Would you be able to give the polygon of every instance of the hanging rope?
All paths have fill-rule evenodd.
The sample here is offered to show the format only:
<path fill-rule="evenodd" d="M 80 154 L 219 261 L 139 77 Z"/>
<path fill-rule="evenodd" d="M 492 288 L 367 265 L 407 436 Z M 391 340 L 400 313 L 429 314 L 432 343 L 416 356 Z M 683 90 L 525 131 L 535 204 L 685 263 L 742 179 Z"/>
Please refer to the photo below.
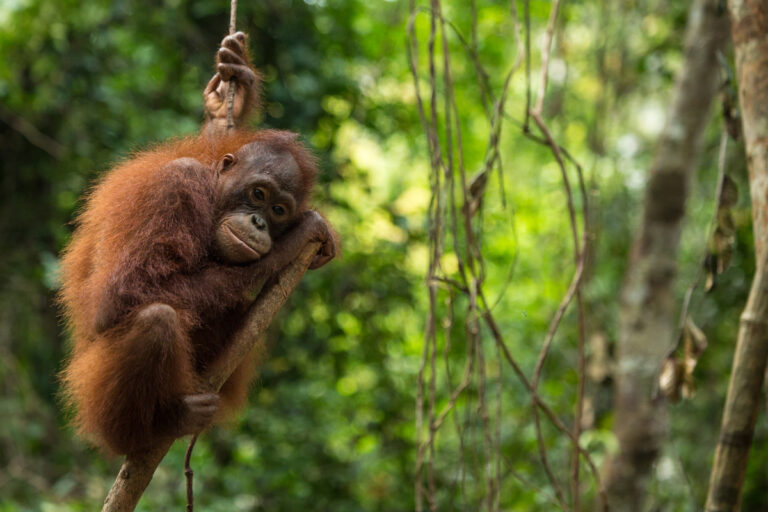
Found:
<path fill-rule="evenodd" d="M 194 448 L 198 435 L 196 434 L 191 437 L 186 453 L 185 459 L 186 493 L 187 504 L 186 507 L 186 512 L 193 512 L 194 507 L 193 478 L 194 473 L 191 467 L 190 461 L 193 448 Z"/>
<path fill-rule="evenodd" d="M 234 128 L 234 122 L 233 115 L 236 86 L 236 80 L 234 76 L 229 79 L 229 85 L 227 103 L 227 129 L 230 130 Z M 237 0 L 231 0 L 229 31 L 229 35 L 234 35 L 236 28 L 236 20 Z"/>
<path fill-rule="evenodd" d="M 193 512 L 194 508 L 194 503 L 193 482 L 194 472 L 191 467 L 191 457 L 198 435 L 196 434 L 191 437 L 186 453 L 185 459 L 186 493 L 187 503 L 186 508 L 186 512 Z M 229 85 L 227 101 L 227 129 L 231 131 L 234 127 L 234 116 L 233 116 L 236 87 L 236 80 L 233 75 L 229 81 Z M 236 22 L 237 0 L 231 0 L 229 31 L 229 35 L 234 35 L 236 28 Z"/>

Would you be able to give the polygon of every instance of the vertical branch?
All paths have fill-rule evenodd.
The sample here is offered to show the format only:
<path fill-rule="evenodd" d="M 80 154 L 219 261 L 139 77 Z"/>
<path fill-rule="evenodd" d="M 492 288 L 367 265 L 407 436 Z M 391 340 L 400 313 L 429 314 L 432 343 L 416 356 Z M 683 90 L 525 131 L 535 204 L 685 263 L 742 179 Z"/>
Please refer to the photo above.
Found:
<path fill-rule="evenodd" d="M 530 36 L 531 32 L 530 17 L 530 0 L 524 0 L 524 12 L 525 34 L 525 81 L 526 99 L 523 128 L 524 133 L 529 133 L 529 125 L 531 105 L 531 65 Z"/>
<path fill-rule="evenodd" d="M 459 270 L 459 282 L 454 284 L 467 296 L 467 316 L 466 333 L 469 352 L 478 362 L 476 369 L 478 403 L 483 435 L 485 488 L 485 508 L 492 511 L 498 508 L 500 484 L 500 459 L 497 448 L 501 405 L 497 403 L 496 426 L 496 440 L 492 434 L 490 412 L 486 399 L 485 359 L 478 319 L 493 318 L 482 296 L 484 265 L 480 242 L 475 233 L 475 217 L 487 180 L 484 176 L 497 164 L 501 173 L 499 145 L 505 102 L 511 77 L 522 63 L 524 52 L 529 54 L 530 29 L 526 33 L 528 44 L 524 48 L 519 29 L 514 2 L 510 3 L 518 48 L 516 61 L 506 76 L 498 98 L 489 112 L 490 136 L 482 170 L 474 180 L 471 191 L 465 172 L 459 115 L 450 74 L 450 49 L 447 41 L 446 26 L 439 0 L 430 0 L 430 32 L 428 46 L 430 98 L 430 117 L 427 116 L 419 87 L 417 54 L 418 46 L 414 27 L 416 12 L 415 3 L 411 1 L 411 18 L 409 22 L 409 47 L 411 70 L 416 88 L 419 115 L 426 132 L 430 151 L 432 199 L 429 210 L 431 255 L 428 282 L 430 298 L 430 311 L 417 395 L 417 428 L 421 433 L 423 421 L 425 366 L 430 365 L 430 405 L 433 399 L 433 385 L 437 369 L 433 362 L 437 352 L 435 303 L 438 282 L 452 283 L 438 275 L 443 216 L 447 210 L 442 201 L 444 194 L 440 176 L 444 176 L 448 199 L 447 208 Z M 437 134 L 439 128 L 436 97 L 437 93 L 435 59 L 436 19 L 440 20 L 442 40 L 445 114 L 444 123 L 447 162 L 443 161 Z M 436 417 L 434 407 L 429 406 L 430 426 L 427 444 L 431 459 L 435 433 L 468 383 L 465 378 L 455 390 L 447 407 Z M 587 454 L 578 448 L 578 427 L 571 433 L 539 399 L 534 386 L 529 388 L 537 415 L 540 408 L 546 408 L 548 418 L 561 431 L 574 439 L 577 468 L 579 456 L 585 456 L 596 477 L 595 468 Z M 574 237 L 575 259 L 580 260 L 581 252 L 577 221 L 568 179 L 558 147 L 550 137 L 547 144 L 552 146 L 563 171 Z M 451 26 L 465 45 L 480 77 L 487 76 L 477 56 L 476 5 L 470 5 L 473 22 L 470 44 L 466 44 L 458 31 Z M 458 168 L 464 205 L 461 209 L 462 221 L 458 222 L 455 202 L 453 146 L 454 136 L 457 143 Z M 582 262 L 565 302 L 552 324 L 549 343 L 571 299 L 577 294 L 583 266 Z M 417 480 L 421 478 L 425 446 L 419 436 L 419 452 L 417 456 Z M 548 471 L 561 508 L 566 508 L 564 497 L 554 476 Z M 497 350 L 504 351 L 511 365 L 516 366 L 505 347 L 499 332 L 494 332 Z M 552 39 L 559 2 L 556 2 L 550 19 L 548 41 Z M 540 426 L 536 426 L 541 442 L 543 465 L 549 470 Z M 583 329 L 582 325 L 579 366 L 583 374 Z M 427 497 L 430 507 L 434 506 L 434 489 L 430 486 Z M 460 229 L 465 238 L 465 249 L 461 251 L 458 244 Z M 422 486 L 417 482 L 417 507 L 421 506 Z M 545 134 L 549 133 L 541 118 L 537 117 L 537 123 Z M 530 28 L 530 20 L 526 1 L 526 26 Z M 546 64 L 542 71 L 542 83 L 546 83 Z M 578 473 L 574 473 L 574 487 L 578 488 Z M 581 397 L 577 401 L 577 417 L 581 409 Z M 530 75 L 530 59 L 527 59 L 527 75 Z M 470 359 L 466 368 L 472 373 Z M 453 308 L 450 299 L 446 307 Z M 456 131 L 450 129 L 455 123 Z"/>
<path fill-rule="evenodd" d="M 416 3 L 411 0 L 411 14 L 408 25 L 409 39 L 408 49 L 410 66 L 416 92 L 419 115 L 427 137 L 432 172 L 431 179 L 432 199 L 430 203 L 428 216 L 429 222 L 430 260 L 427 281 L 429 297 L 429 310 L 426 328 L 424 350 L 418 376 L 416 423 L 417 435 L 417 450 L 415 490 L 416 511 L 421 512 L 423 508 L 422 497 L 424 493 L 423 482 L 424 459 L 425 455 L 423 436 L 424 420 L 424 378 L 426 367 L 429 360 L 431 370 L 429 387 L 428 434 L 426 445 L 430 453 L 427 459 L 427 501 L 431 511 L 436 509 L 433 467 L 435 424 L 435 387 L 436 371 L 435 366 L 437 307 L 437 276 L 441 251 L 442 211 L 442 198 L 440 174 L 441 160 L 437 127 L 437 93 L 434 56 L 436 24 L 433 16 L 430 23 L 430 38 L 428 42 L 430 98 L 430 117 L 427 118 L 425 106 L 420 91 L 418 68 L 419 45 L 415 32 Z"/>
<path fill-rule="evenodd" d="M 572 189 L 560 147 L 554 140 L 547 126 L 537 111 L 531 111 L 530 115 L 544 136 L 544 142 L 550 149 L 560 169 L 567 201 L 576 269 L 570 285 L 559 305 L 550 325 L 539 355 L 531 382 L 532 388 L 536 391 L 543 368 L 557 330 L 569 306 L 575 297 L 578 310 L 578 341 L 579 361 L 577 403 L 577 416 L 580 417 L 583 398 L 584 334 L 583 324 L 584 320 L 580 290 L 586 259 L 586 252 L 581 250 L 582 245 L 586 247 L 588 213 L 587 208 L 587 199 L 580 167 L 577 166 L 580 189 L 582 196 L 582 215 L 585 226 L 582 231 L 582 240 L 579 239 L 577 218 Z M 541 458 L 550 479 L 553 483 L 557 497 L 562 499 L 562 494 L 554 476 L 546 463 L 546 450 L 539 422 L 536 399 L 532 397 L 532 408 Z M 574 439 L 574 457 L 578 466 L 578 434 Z M 573 486 L 578 487 L 578 470 L 571 472 L 575 479 Z M 574 426 L 575 433 L 579 433 L 578 427 Z"/>
<path fill-rule="evenodd" d="M 748 457 L 761 398 L 761 388 L 764 383 L 768 350 L 768 243 L 768 147 L 768 80 L 768 7 L 764 0 L 728 0 L 739 88 L 739 98 L 748 167 L 752 206 L 756 269 L 746 306 L 741 316 L 737 343 L 719 437 L 711 474 L 706 506 L 708 512 L 736 511 L 740 508 L 741 492 L 746 473 Z"/>
<path fill-rule="evenodd" d="M 417 454 L 415 467 L 414 490 L 416 512 L 423 512 L 422 496 L 423 492 L 422 478 L 423 456 L 423 425 L 424 377 L 425 363 L 428 356 L 429 343 L 425 341 L 419 369 L 417 376 L 417 387 L 415 421 Z M 418 57 L 419 51 L 418 40 L 415 34 L 416 9 L 414 0 L 410 0 L 410 15 L 408 25 L 408 40 L 406 44 L 411 72 L 414 82 L 414 87 L 417 100 L 417 109 L 423 128 L 428 135 L 428 153 L 432 153 L 431 139 L 425 113 L 421 92 L 418 73 Z M 430 329 L 434 328 L 434 321 L 431 316 L 427 316 L 425 340 L 429 339 Z M 432 209 L 432 201 L 428 208 Z M 432 195 L 434 196 L 434 189 Z"/>
<path fill-rule="evenodd" d="M 550 18 L 541 81 L 543 86 L 535 108 L 530 107 L 530 6 L 525 2 L 526 43 L 522 39 L 515 1 L 510 0 L 510 8 L 517 47 L 516 58 L 496 95 L 491 89 L 487 73 L 480 62 L 477 47 L 477 7 L 473 1 L 470 5 L 472 31 L 468 41 L 442 13 L 440 0 L 429 0 L 429 37 L 426 48 L 429 97 L 429 113 L 422 93 L 418 57 L 420 51 L 415 26 L 417 11 L 415 0 L 411 0 L 407 47 L 418 112 L 426 137 L 430 163 L 430 186 L 432 194 L 428 212 L 430 260 L 427 278 L 429 306 L 416 400 L 417 453 L 415 490 L 417 511 L 423 511 L 424 500 L 432 511 L 438 508 L 436 478 L 433 465 L 437 432 L 452 413 L 461 453 L 464 449 L 463 435 L 476 431 L 482 444 L 481 469 L 477 470 L 476 481 L 482 493 L 475 507 L 490 511 L 499 510 L 502 484 L 500 442 L 503 384 L 501 373 L 497 374 L 499 390 L 495 409 L 489 406 L 487 356 L 483 342 L 484 329 L 491 335 L 498 356 L 508 364 L 531 396 L 542 464 L 555 492 L 558 506 L 569 511 L 563 490 L 548 464 L 545 445 L 538 416 L 541 412 L 555 429 L 570 440 L 572 447 L 571 483 L 575 507 L 579 506 L 579 461 L 585 461 L 596 482 L 602 509 L 606 509 L 605 494 L 592 459 L 578 444 L 583 397 L 584 351 L 584 316 L 579 289 L 584 266 L 587 226 L 587 201 L 581 168 L 575 163 L 582 209 L 578 215 L 565 159 L 573 161 L 569 154 L 555 142 L 540 114 L 547 78 L 548 55 L 560 2 L 555 2 Z M 548 146 L 562 173 L 573 241 L 575 266 L 574 277 L 550 325 L 533 382 L 529 381 L 511 355 L 484 296 L 485 263 L 482 248 L 482 201 L 488 181 L 487 175 L 496 168 L 502 173 L 500 145 L 507 96 L 513 74 L 522 66 L 524 57 L 526 61 L 526 116 L 533 119 L 544 138 L 536 137 L 524 128 L 526 136 Z M 568 428 L 537 394 L 537 387 L 549 347 L 569 305 L 575 299 L 579 305 L 578 384 L 574 427 Z M 460 116 L 453 85 L 448 28 L 452 29 L 474 65 L 489 123 L 489 136 L 481 168 L 470 183 L 466 173 Z M 466 301 L 465 333 L 467 350 L 464 376 L 454 389 L 449 362 L 445 362 L 447 388 L 451 393 L 446 405 L 437 412 L 438 300 L 441 285 L 450 287 L 445 303 L 443 358 L 447 356 L 455 303 L 454 292 L 462 294 Z M 465 429 L 460 425 L 455 407 L 459 397 L 469 389 L 467 403 L 476 397 L 479 422 L 472 429 L 469 405 L 465 405 Z M 445 251 L 446 236 L 450 236 L 457 262 L 457 277 L 445 276 L 439 262 Z M 438 73 L 435 54 L 442 50 L 442 69 Z M 438 76 L 441 72 L 443 89 L 438 89 Z M 436 46 L 439 28 L 442 46 Z M 444 113 L 439 114 L 439 93 Z M 579 227 L 579 214 L 583 217 L 583 229 Z M 490 98 L 491 104 L 485 106 L 485 98 Z"/>
<path fill-rule="evenodd" d="M 437 90 L 434 51 L 436 36 L 436 22 L 434 12 L 430 19 L 430 33 L 428 43 L 428 57 L 430 93 L 430 121 L 433 141 L 432 165 L 434 208 L 430 223 L 431 224 L 430 237 L 431 251 L 428 277 L 430 312 L 430 327 L 431 335 L 427 342 L 431 345 L 429 363 L 430 367 L 429 396 L 428 409 L 429 427 L 427 444 L 429 448 L 429 456 L 427 464 L 428 494 L 427 501 L 431 512 L 435 512 L 437 508 L 436 497 L 436 488 L 434 476 L 434 457 L 435 423 L 436 377 L 435 364 L 437 341 L 436 323 L 437 319 L 437 285 L 435 281 L 440 264 L 442 225 L 442 204 L 441 175 L 440 171 L 442 160 L 438 133 Z"/>
<path fill-rule="evenodd" d="M 195 435 L 192 435 L 186 452 L 184 462 L 186 482 L 186 500 L 187 498 L 186 512 L 193 512 L 194 506 L 194 497 L 193 480 L 194 472 L 191 466 L 191 456 L 198 437 L 196 433 Z"/>
<path fill-rule="evenodd" d="M 693 295 L 701 280 L 710 251 L 709 247 L 705 247 L 697 273 L 685 293 L 681 308 L 680 319 L 678 325 L 678 332 L 675 343 L 670 349 L 667 357 L 671 357 L 677 349 L 683 337 L 684 330 L 689 317 L 689 310 Z M 713 202 L 714 206 L 709 228 L 707 230 L 707 241 L 712 236 L 717 224 L 717 219 L 722 198 L 722 191 L 726 177 L 725 168 L 725 163 L 727 152 L 727 144 L 729 135 L 726 130 L 722 130 L 718 156 L 718 171 L 717 184 Z"/>
<path fill-rule="evenodd" d="M 444 117 L 447 165 L 444 173 L 447 201 L 447 207 L 453 250 L 457 262 L 459 279 L 462 287 L 467 289 L 467 277 L 465 260 L 459 245 L 459 231 L 455 181 L 455 168 L 458 164 L 460 176 L 465 177 L 465 171 L 461 119 L 456 108 L 450 59 L 450 51 L 445 20 L 442 14 L 440 2 L 435 2 L 431 13 L 439 18 L 443 59 Z M 468 386 L 474 367 L 475 351 L 471 350 L 472 339 L 468 336 L 466 340 L 468 349 L 464 377 L 456 389 L 452 392 L 449 407 L 452 412 L 459 445 L 459 470 L 461 474 L 462 493 L 465 493 L 464 440 L 464 431 L 455 408 L 455 402 Z M 447 381 L 450 389 L 451 383 L 449 349 L 450 339 L 450 329 L 446 327 L 444 338 L 444 355 Z M 453 324 L 455 293 L 449 288 L 446 303 L 446 320 Z M 477 49 L 476 33 L 476 1 L 472 0 L 471 6 L 472 16 L 472 48 Z M 438 428 L 442 418 L 436 418 L 436 428 Z M 462 190 L 465 189 L 466 182 L 462 178 Z M 454 159 L 455 152 L 459 164 Z M 481 94 L 485 103 L 485 94 Z"/>
<path fill-rule="evenodd" d="M 544 137 L 544 142 L 550 149 L 560 169 L 565 193 L 572 238 L 575 270 L 571 283 L 554 316 L 541 349 L 531 382 L 533 389 L 537 390 L 542 370 L 556 332 L 563 317 L 574 296 L 577 304 L 578 339 L 577 344 L 577 395 L 572 436 L 573 442 L 571 476 L 571 492 L 574 510 L 580 509 L 579 471 L 579 447 L 580 427 L 583 405 L 585 364 L 584 345 L 585 332 L 583 304 L 580 291 L 586 258 L 586 251 L 582 251 L 581 247 L 587 247 L 588 220 L 587 199 L 581 168 L 577 166 L 579 186 L 582 199 L 582 218 L 584 224 L 580 241 L 578 221 L 574 203 L 574 196 L 563 157 L 559 146 L 554 140 L 542 116 L 543 104 L 546 94 L 551 46 L 560 5 L 559 0 L 555 0 L 552 6 L 542 49 L 540 77 L 540 85 L 535 106 L 527 111 L 524 132 L 528 135 L 528 119 L 532 118 Z M 540 457 L 545 470 L 553 486 L 557 498 L 562 502 L 563 495 L 559 485 L 548 464 L 545 445 L 541 430 L 537 404 L 534 398 L 532 402 L 532 411 L 536 428 Z M 530 22 L 526 13 L 527 21 L 528 56 L 530 51 Z M 530 78 L 529 76 L 526 91 L 530 106 Z M 530 61 L 526 67 L 530 74 Z"/>
<path fill-rule="evenodd" d="M 536 105 L 533 110 L 540 114 L 542 113 L 543 103 L 546 93 L 546 89 L 548 81 L 548 70 L 551 48 L 551 44 L 554 33 L 556 20 L 559 12 L 560 0 L 554 0 L 551 10 L 547 28 L 545 34 L 544 43 L 542 49 L 540 83 L 540 87 L 538 92 Z"/>
<path fill-rule="evenodd" d="M 600 500 L 599 511 L 608 512 L 607 495 L 599 476 L 598 471 L 590 454 L 579 445 L 573 434 L 537 393 L 517 362 L 512 355 L 506 344 L 496 321 L 490 309 L 484 307 L 482 317 L 496 343 L 500 348 L 505 359 L 512 369 L 514 374 L 532 396 L 539 408 L 557 430 L 569 438 L 589 467 L 597 486 Z M 561 508 L 568 509 L 567 505 L 560 503 Z M 487 304 L 484 297 L 483 302 Z"/>

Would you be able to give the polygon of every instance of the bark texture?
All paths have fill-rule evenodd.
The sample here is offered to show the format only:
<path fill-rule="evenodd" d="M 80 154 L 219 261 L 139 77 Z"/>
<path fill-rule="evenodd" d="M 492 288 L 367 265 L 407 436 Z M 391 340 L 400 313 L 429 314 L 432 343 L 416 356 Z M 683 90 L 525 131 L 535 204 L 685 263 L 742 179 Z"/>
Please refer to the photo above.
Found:
<path fill-rule="evenodd" d="M 276 282 L 261 293 L 252 306 L 247 321 L 234 338 L 227 351 L 209 371 L 205 378 L 207 389 L 200 391 L 217 392 L 246 355 L 250 352 L 256 342 L 265 331 L 303 276 L 320 247 L 320 243 L 309 243 L 297 259 L 287 266 L 280 274 Z M 132 512 L 141 496 L 154 475 L 155 470 L 173 443 L 173 440 L 161 440 L 156 446 L 144 453 L 128 456 L 105 500 L 102 512 Z"/>
<path fill-rule="evenodd" d="M 739 510 L 748 457 L 758 411 L 768 355 L 768 277 L 766 273 L 768 234 L 768 3 L 764 0 L 728 0 L 739 90 L 739 98 L 749 175 L 756 260 L 756 270 L 746 307 L 741 316 L 737 344 L 718 443 L 712 470 L 706 506 L 707 512 L 722 512 Z"/>
<path fill-rule="evenodd" d="M 643 511 L 648 480 L 667 432 L 666 408 L 663 399 L 653 396 L 661 363 L 672 345 L 676 332 L 676 302 L 672 290 L 677 271 L 677 256 L 681 227 L 687 197 L 710 107 L 720 84 L 717 55 L 727 40 L 727 16 L 718 6 L 718 0 L 697 0 L 691 5 L 686 33 L 684 65 L 677 79 L 667 121 L 658 141 L 646 188 L 643 216 L 630 258 L 621 295 L 619 334 L 615 375 L 615 433 L 619 442 L 619 453 L 605 463 L 604 472 L 611 511 Z"/>

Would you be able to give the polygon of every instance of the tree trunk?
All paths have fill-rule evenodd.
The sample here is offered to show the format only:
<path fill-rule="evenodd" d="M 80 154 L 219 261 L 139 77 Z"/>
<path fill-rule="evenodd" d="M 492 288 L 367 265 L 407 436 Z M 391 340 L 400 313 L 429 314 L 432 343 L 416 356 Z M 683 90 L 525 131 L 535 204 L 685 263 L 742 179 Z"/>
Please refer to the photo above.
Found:
<path fill-rule="evenodd" d="M 685 62 L 675 86 L 673 100 L 665 127 L 660 136 L 647 183 L 642 221 L 630 258 L 621 295 L 619 334 L 615 375 L 615 433 L 619 442 L 620 452 L 606 462 L 604 471 L 611 510 L 620 511 L 643 510 L 648 479 L 667 432 L 666 408 L 662 398 L 653 396 L 661 363 L 672 345 L 676 332 L 676 301 L 672 291 L 677 269 L 677 254 L 686 198 L 711 104 L 720 84 L 717 54 L 727 41 L 727 17 L 718 6 L 719 0 L 696 0 L 690 7 L 685 43 Z"/>
<path fill-rule="evenodd" d="M 738 511 L 760 399 L 768 355 L 768 277 L 766 273 L 768 232 L 768 4 L 764 0 L 728 0 L 739 88 L 739 98 L 749 174 L 756 259 L 756 270 L 747 304 L 742 314 L 737 343 L 719 438 L 711 475 L 706 507 L 707 512 Z"/>

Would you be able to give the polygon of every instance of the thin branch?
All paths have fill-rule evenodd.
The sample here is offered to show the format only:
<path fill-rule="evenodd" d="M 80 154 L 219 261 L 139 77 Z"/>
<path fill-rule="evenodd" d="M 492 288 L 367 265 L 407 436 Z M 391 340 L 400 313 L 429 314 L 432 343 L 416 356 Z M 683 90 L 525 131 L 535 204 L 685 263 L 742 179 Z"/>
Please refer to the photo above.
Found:
<path fill-rule="evenodd" d="M 541 115 L 543 107 L 543 102 L 546 95 L 546 91 L 548 80 L 548 70 L 551 48 L 551 44 L 554 34 L 556 20 L 559 12 L 560 0 L 554 0 L 550 13 L 542 50 L 540 77 L 540 87 L 538 93 L 536 106 L 533 111 Z"/>
<path fill-rule="evenodd" d="M 414 491 L 416 512 L 422 512 L 423 508 L 422 499 L 423 492 L 422 477 L 422 471 L 424 460 L 423 448 L 424 398 L 424 375 L 430 346 L 428 341 L 431 335 L 431 331 L 434 327 L 432 292 L 430 292 L 430 311 L 426 323 L 425 343 L 417 376 L 417 387 L 415 419 L 417 454 L 415 466 Z M 427 119 L 419 81 L 418 66 L 419 45 L 415 32 L 416 9 L 414 0 L 410 0 L 410 15 L 407 29 L 408 37 L 406 44 L 411 72 L 414 82 L 414 86 L 417 102 L 417 110 L 424 130 L 427 135 L 428 149 L 430 156 L 430 161 L 434 162 L 432 155 L 434 151 L 433 136 Z M 433 290 L 434 286 L 428 277 L 427 286 L 429 290 Z M 431 201 L 429 207 L 430 213 L 433 206 L 433 201 Z M 435 194 L 434 184 L 432 193 L 433 199 Z M 430 241 L 432 236 L 430 231 Z"/>
<path fill-rule="evenodd" d="M 578 443 L 578 439 L 574 438 L 573 434 L 545 402 L 541 398 L 537 393 L 506 345 L 500 330 L 491 311 L 486 308 L 482 311 L 482 316 L 492 335 L 495 341 L 500 347 L 505 358 L 512 368 L 516 376 L 531 395 L 539 408 L 551 422 L 555 428 L 568 437 L 574 444 L 579 453 L 587 463 L 592 473 L 598 488 L 598 493 L 600 497 L 600 510 L 607 512 L 608 508 L 606 491 L 602 483 L 596 466 L 590 454 L 582 447 Z"/>
<path fill-rule="evenodd" d="M 530 115 L 543 135 L 547 145 L 551 150 L 560 168 L 566 195 L 574 248 L 574 257 L 576 264 L 576 269 L 570 285 L 557 310 L 551 322 L 539 355 L 532 379 L 532 388 L 537 389 L 544 363 L 548 355 L 554 336 L 567 309 L 574 297 L 577 297 L 579 313 L 579 367 L 583 371 L 583 314 L 579 290 L 582 280 L 585 264 L 585 252 L 580 251 L 582 244 L 586 247 L 587 229 L 582 230 L 582 241 L 580 242 L 578 232 L 578 222 L 575 210 L 573 194 L 563 158 L 559 146 L 554 140 L 539 112 L 531 110 Z M 559 486 L 548 465 L 545 446 L 538 415 L 538 409 L 532 396 L 532 409 L 541 459 L 546 473 L 552 482 L 558 497 L 562 498 Z M 583 372 L 579 371 L 579 400 L 577 400 L 577 415 L 580 419 L 581 401 L 583 394 Z M 582 202 L 584 209 L 582 213 L 585 223 L 587 222 L 586 199 L 581 173 L 579 171 L 579 180 L 583 197 Z M 578 480 L 578 472 L 574 470 L 573 474 Z"/>
<path fill-rule="evenodd" d="M 421 511 L 425 498 L 431 511 L 437 508 L 433 465 L 436 434 L 453 411 L 463 454 L 463 432 L 456 415 L 456 403 L 471 385 L 476 384 L 464 407 L 468 415 L 465 424 L 469 424 L 472 397 L 477 398 L 484 447 L 483 476 L 476 474 L 478 484 L 485 482 L 484 509 L 498 510 L 502 477 L 499 435 L 501 412 L 502 381 L 499 375 L 499 395 L 493 419 L 487 402 L 484 351 L 480 322 L 484 322 L 492 334 L 499 356 L 505 358 L 531 395 L 542 462 L 555 492 L 558 507 L 570 510 L 560 485 L 549 467 L 538 415 L 540 411 L 573 445 L 571 480 L 575 506 L 579 505 L 579 460 L 583 457 L 594 477 L 604 510 L 605 493 L 590 454 L 578 445 L 584 386 L 584 314 L 579 287 L 584 273 L 587 224 L 587 200 L 581 168 L 569 153 L 555 142 L 539 113 L 546 89 L 548 55 L 543 57 L 542 86 L 536 109 L 530 106 L 530 4 L 525 0 L 526 41 L 523 45 L 514 0 L 510 1 L 517 47 L 516 60 L 506 75 L 496 98 L 491 90 L 487 73 L 479 60 L 475 22 L 468 42 L 450 20 L 444 18 L 439 0 L 430 0 L 430 8 L 417 8 L 411 0 L 407 45 L 410 69 L 415 87 L 418 114 L 427 137 L 431 171 L 430 184 L 432 195 L 428 210 L 430 258 L 427 280 L 429 305 L 424 347 L 419 372 L 416 404 L 417 450 L 415 489 L 417 511 Z M 482 251 L 482 201 L 488 175 L 496 166 L 503 184 L 499 145 L 506 112 L 505 104 L 512 75 L 520 68 L 524 54 L 526 58 L 526 119 L 523 130 L 527 137 L 550 148 L 562 172 L 574 245 L 575 276 L 550 326 L 532 384 L 508 351 L 483 292 L 485 267 Z M 566 310 L 575 297 L 579 309 L 578 372 L 579 376 L 575 423 L 570 430 L 539 397 L 536 388 L 549 347 Z M 454 91 L 447 28 L 453 31 L 476 70 L 484 107 L 490 123 L 490 133 L 482 167 L 470 186 L 465 169 L 460 118 Z M 447 285 L 446 318 L 452 319 L 445 329 L 443 354 L 447 358 L 455 300 L 454 293 L 458 291 L 466 297 L 465 328 L 467 355 L 464 376 L 452 390 L 450 368 L 446 359 L 446 370 L 449 395 L 447 404 L 439 411 L 435 408 L 437 340 L 437 294 L 439 285 Z M 418 60 L 419 46 L 415 26 L 416 15 L 422 10 L 430 14 L 429 40 L 427 45 L 429 104 L 429 113 L 422 94 Z M 450 233 L 458 269 L 456 278 L 440 272 L 440 259 L 443 254 L 446 230 Z M 565 161 L 575 164 L 582 201 L 583 228 L 579 230 L 579 223 Z M 437 19 L 442 39 L 443 115 L 438 115 L 438 73 L 435 66 Z M 550 19 L 546 47 L 549 52 L 559 5 L 556 1 Z M 531 116 L 544 137 L 532 134 L 526 127 Z M 473 21 L 477 18 L 474 2 L 470 6 Z M 427 423 L 429 427 L 426 440 L 423 431 Z M 457 207 L 458 195 L 464 207 Z M 439 135 L 444 132 L 444 146 Z M 495 439 L 492 425 L 495 420 Z"/>
<path fill-rule="evenodd" d="M 681 309 L 678 327 L 678 334 L 675 342 L 667 354 L 667 358 L 676 352 L 680 345 L 688 318 L 690 306 L 693 294 L 701 281 L 707 258 L 709 254 L 708 242 L 717 224 L 717 217 L 720 204 L 720 200 L 725 179 L 725 161 L 727 152 L 728 132 L 724 129 L 722 130 L 718 156 L 718 175 L 715 196 L 713 214 L 707 229 L 707 238 L 701 259 L 701 263 L 698 268 L 695 276 L 685 293 Z"/>
<path fill-rule="evenodd" d="M 531 110 L 531 49 L 530 36 L 531 32 L 530 17 L 530 0 L 524 0 L 524 9 L 525 31 L 526 36 L 525 41 L 525 91 L 526 89 L 525 117 L 523 125 L 523 133 L 529 133 L 529 114 Z"/>
<path fill-rule="evenodd" d="M 198 435 L 196 434 L 191 436 L 185 456 L 184 467 L 185 465 L 186 489 L 186 500 L 187 498 L 186 512 L 193 512 L 194 508 L 194 499 L 193 484 L 194 472 L 191 466 L 191 456 L 198 437 Z"/>
<path fill-rule="evenodd" d="M 39 130 L 30 122 L 0 105 L 0 118 L 13 129 L 22 135 L 29 142 L 58 160 L 62 159 L 68 150 L 65 146 Z"/>
<path fill-rule="evenodd" d="M 539 487 L 529 480 L 521 475 L 519 472 L 514 469 L 512 462 L 507 456 L 503 456 L 502 458 L 506 465 L 506 472 L 521 483 L 526 488 L 530 490 L 535 490 L 536 496 L 544 496 L 546 500 L 562 510 L 567 510 L 557 500 L 557 499 L 544 489 Z"/>

